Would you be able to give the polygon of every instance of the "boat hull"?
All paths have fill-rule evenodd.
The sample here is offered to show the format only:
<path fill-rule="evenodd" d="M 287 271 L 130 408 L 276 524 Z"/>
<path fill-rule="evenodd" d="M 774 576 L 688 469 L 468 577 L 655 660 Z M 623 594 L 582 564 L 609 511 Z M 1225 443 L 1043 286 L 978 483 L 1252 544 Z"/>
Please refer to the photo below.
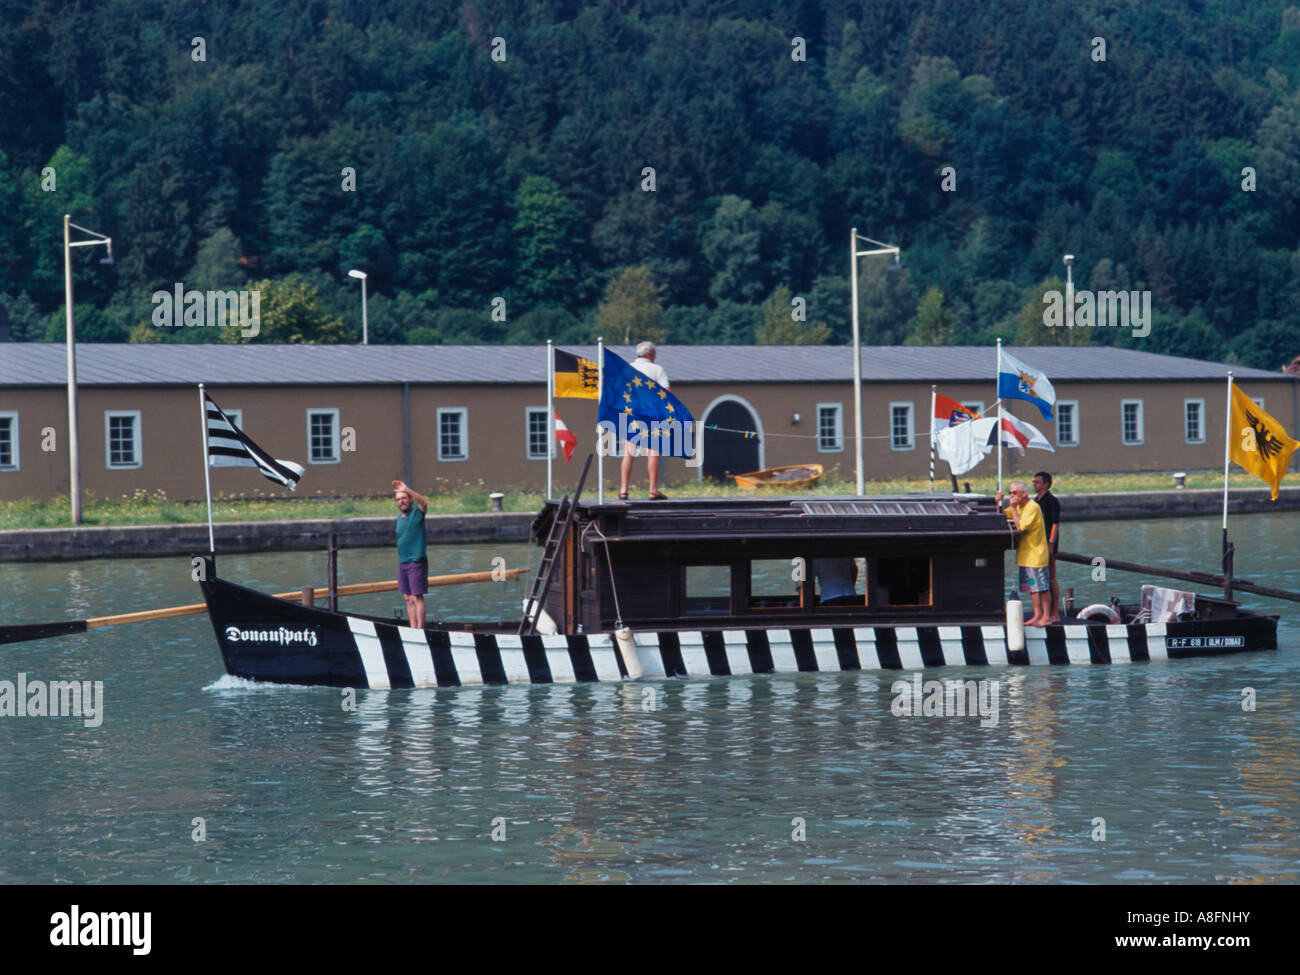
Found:
<path fill-rule="evenodd" d="M 610 633 L 537 636 L 431 628 L 420 630 L 366 617 L 297 605 L 216 578 L 201 584 L 228 674 L 256 681 L 377 689 L 625 680 L 628 669 Z M 1026 629 L 1026 649 L 1009 653 L 1002 625 L 921 626 L 889 625 L 653 631 L 635 633 L 640 665 L 647 678 L 723 676 L 756 673 L 875 670 L 916 670 L 941 666 L 1068 665 L 1152 662 L 1277 648 L 1275 616 L 1247 615 L 1227 620 L 1117 625 L 1083 623 Z"/>

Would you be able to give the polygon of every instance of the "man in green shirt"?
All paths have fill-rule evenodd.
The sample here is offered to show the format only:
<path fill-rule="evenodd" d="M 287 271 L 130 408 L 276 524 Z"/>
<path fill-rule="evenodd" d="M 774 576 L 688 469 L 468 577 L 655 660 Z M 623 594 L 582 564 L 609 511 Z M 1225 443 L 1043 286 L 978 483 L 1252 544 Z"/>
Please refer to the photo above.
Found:
<path fill-rule="evenodd" d="M 428 505 L 427 499 L 411 489 L 402 481 L 394 480 L 392 484 L 399 513 L 396 523 L 396 529 L 399 563 L 399 591 L 404 595 L 410 627 L 422 629 L 425 625 L 426 611 L 424 595 L 427 591 L 428 567 L 424 523 L 424 518 Z"/>

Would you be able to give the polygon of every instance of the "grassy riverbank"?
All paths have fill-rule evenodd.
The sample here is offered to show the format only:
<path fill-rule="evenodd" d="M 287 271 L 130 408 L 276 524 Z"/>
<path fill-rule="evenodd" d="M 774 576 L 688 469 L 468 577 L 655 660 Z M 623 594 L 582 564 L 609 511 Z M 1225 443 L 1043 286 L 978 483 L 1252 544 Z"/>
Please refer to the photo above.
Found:
<path fill-rule="evenodd" d="M 268 521 L 294 519 L 326 519 L 392 515 L 396 512 L 391 496 L 355 498 L 279 497 L 213 500 L 214 521 Z M 175 501 L 160 492 L 137 491 L 133 495 L 102 499 L 87 495 L 83 500 L 83 524 L 90 526 L 145 525 L 201 523 L 207 521 L 204 501 Z M 1057 474 L 1054 490 L 1059 496 L 1173 489 L 1169 474 Z M 0 530 L 68 527 L 70 523 L 68 496 L 0 502 Z M 464 514 L 490 511 L 489 492 L 485 489 L 467 489 L 430 495 L 430 513 Z M 665 488 L 669 496 L 694 497 L 752 496 L 755 492 L 742 490 L 731 484 L 685 482 Z M 868 480 L 865 487 L 868 494 L 903 494 L 930 490 L 929 479 Z M 503 497 L 503 511 L 536 511 L 543 501 L 541 492 L 510 491 Z M 813 495 L 852 495 L 856 487 L 851 479 L 826 480 L 797 493 Z M 1185 485 L 1190 489 L 1222 488 L 1222 472 L 1189 473 Z M 990 493 L 996 489 L 995 475 L 958 479 L 970 483 L 972 492 Z M 1261 488 L 1261 481 L 1239 470 L 1229 477 L 1233 488 Z M 948 481 L 936 481 L 936 489 L 943 490 Z M 1028 473 L 1017 473 L 1015 477 L 1028 479 Z"/>

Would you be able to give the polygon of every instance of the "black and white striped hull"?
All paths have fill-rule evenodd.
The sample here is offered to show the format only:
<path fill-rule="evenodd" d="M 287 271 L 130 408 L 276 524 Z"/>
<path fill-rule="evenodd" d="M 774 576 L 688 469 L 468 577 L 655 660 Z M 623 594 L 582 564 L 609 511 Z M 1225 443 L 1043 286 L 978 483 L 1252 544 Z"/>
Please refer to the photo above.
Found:
<path fill-rule="evenodd" d="M 255 680 L 379 689 L 624 680 L 629 670 L 611 634 L 536 636 L 413 628 L 286 603 L 218 580 L 203 587 L 229 674 Z M 639 662 L 646 678 L 699 677 L 752 674 L 872 670 L 912 670 L 948 666 L 1084 665 L 1157 661 L 1276 648 L 1276 617 L 1245 616 L 1223 621 L 1118 625 L 1066 625 L 1026 629 L 1026 649 L 1009 653 L 1004 628 L 999 625 L 720 629 L 634 633 Z"/>

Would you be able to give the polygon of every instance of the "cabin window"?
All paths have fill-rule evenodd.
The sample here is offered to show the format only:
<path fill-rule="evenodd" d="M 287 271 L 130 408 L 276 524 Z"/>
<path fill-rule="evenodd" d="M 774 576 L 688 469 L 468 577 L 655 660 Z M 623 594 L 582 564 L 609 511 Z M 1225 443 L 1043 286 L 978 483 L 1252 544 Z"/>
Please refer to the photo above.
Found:
<path fill-rule="evenodd" d="M 467 432 L 467 409 L 462 408 L 438 408 L 437 413 L 438 437 L 438 457 L 440 461 L 463 461 L 468 459 Z"/>
<path fill-rule="evenodd" d="M 1079 438 L 1078 405 L 1077 401 L 1058 400 L 1056 405 L 1057 423 L 1057 446 L 1079 446 Z"/>
<path fill-rule="evenodd" d="M 729 564 L 689 565 L 684 567 L 684 578 L 682 611 L 686 615 L 728 614 L 731 610 L 731 568 Z"/>
<path fill-rule="evenodd" d="M 309 463 L 316 464 L 340 463 L 339 439 L 339 409 L 309 409 L 307 413 L 308 429 L 308 453 Z"/>
<path fill-rule="evenodd" d="M 915 450 L 913 411 L 913 403 L 890 403 L 891 423 L 891 449 L 898 451 Z"/>
<path fill-rule="evenodd" d="M 875 602 L 877 606 L 927 606 L 932 604 L 931 577 L 931 560 L 927 557 L 891 557 L 876 559 L 874 585 Z"/>
<path fill-rule="evenodd" d="M 19 471 L 18 434 L 18 414 L 14 412 L 0 412 L 0 471 Z"/>
<path fill-rule="evenodd" d="M 531 407 L 526 409 L 526 457 L 530 460 L 544 460 L 553 455 L 553 450 L 548 448 L 548 433 L 547 410 L 543 407 Z"/>
<path fill-rule="evenodd" d="M 105 412 L 106 450 L 106 468 L 111 469 L 141 468 L 140 429 L 141 411 Z"/>
<path fill-rule="evenodd" d="M 867 603 L 864 593 L 866 575 L 864 558 L 840 557 L 809 559 L 808 570 L 815 582 L 817 606 L 863 606 Z"/>
<path fill-rule="evenodd" d="M 1187 443 L 1192 444 L 1205 443 L 1204 406 L 1204 399 L 1190 399 L 1185 401 L 1185 439 Z"/>
<path fill-rule="evenodd" d="M 844 448 L 843 439 L 842 405 L 838 403 L 822 403 L 817 405 L 818 423 L 818 452 L 842 452 Z"/>
<path fill-rule="evenodd" d="M 804 575 L 802 559 L 754 559 L 749 564 L 750 572 L 748 605 L 750 609 L 777 609 L 798 608 L 802 606 L 801 591 L 801 582 Z"/>
<path fill-rule="evenodd" d="M 1143 415 L 1143 402 L 1139 400 L 1125 400 L 1121 402 L 1122 418 L 1122 441 L 1124 445 L 1140 445 L 1144 443 Z"/>

